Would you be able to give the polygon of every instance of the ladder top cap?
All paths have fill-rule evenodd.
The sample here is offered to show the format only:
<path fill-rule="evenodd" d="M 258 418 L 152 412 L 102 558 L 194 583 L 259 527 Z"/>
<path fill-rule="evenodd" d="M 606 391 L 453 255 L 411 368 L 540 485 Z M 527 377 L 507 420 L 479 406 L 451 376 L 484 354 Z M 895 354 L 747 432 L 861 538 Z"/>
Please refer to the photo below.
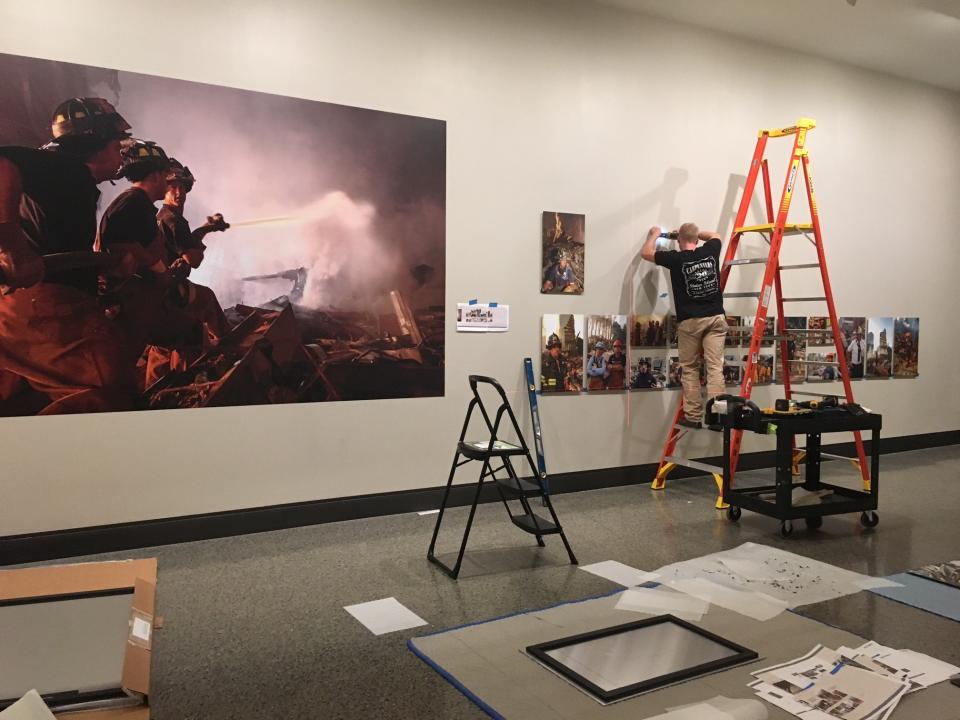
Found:
<path fill-rule="evenodd" d="M 801 117 L 794 126 L 783 128 L 761 129 L 757 135 L 761 137 L 765 135 L 772 137 L 781 137 L 795 134 L 801 130 L 810 130 L 816 127 L 816 121 L 811 118 Z"/>

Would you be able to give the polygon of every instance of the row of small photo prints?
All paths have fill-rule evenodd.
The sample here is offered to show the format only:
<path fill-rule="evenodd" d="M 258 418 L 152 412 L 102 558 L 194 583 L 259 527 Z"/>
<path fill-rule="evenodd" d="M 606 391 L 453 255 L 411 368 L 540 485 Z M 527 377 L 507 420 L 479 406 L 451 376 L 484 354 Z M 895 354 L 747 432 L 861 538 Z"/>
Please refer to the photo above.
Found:
<path fill-rule="evenodd" d="M 549 314 L 542 316 L 541 333 L 543 352 L 541 362 L 541 392 L 652 390 L 681 387 L 682 370 L 677 353 L 676 321 L 674 316 Z M 873 378 L 913 378 L 918 376 L 919 317 L 841 317 L 839 321 L 841 343 L 852 379 Z M 839 367 L 829 318 L 824 316 L 784 316 L 786 333 L 793 335 L 787 344 L 791 384 L 806 382 L 829 382 L 839 379 Z M 727 316 L 728 330 L 723 372 L 726 385 L 739 386 L 742 382 L 754 318 L 749 316 Z M 763 385 L 782 381 L 781 343 L 774 341 L 775 318 L 766 317 L 764 338 L 753 371 L 753 385 Z M 701 384 L 706 383 L 701 363 Z"/>

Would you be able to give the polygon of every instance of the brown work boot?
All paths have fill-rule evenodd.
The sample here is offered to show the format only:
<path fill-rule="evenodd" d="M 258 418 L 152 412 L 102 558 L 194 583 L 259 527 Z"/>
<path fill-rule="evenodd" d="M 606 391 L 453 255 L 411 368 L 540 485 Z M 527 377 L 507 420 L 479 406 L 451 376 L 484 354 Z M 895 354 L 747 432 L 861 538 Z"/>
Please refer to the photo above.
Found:
<path fill-rule="evenodd" d="M 691 420 L 685 416 L 678 421 L 678 425 L 693 429 L 701 429 L 702 425 L 700 421 Z"/>

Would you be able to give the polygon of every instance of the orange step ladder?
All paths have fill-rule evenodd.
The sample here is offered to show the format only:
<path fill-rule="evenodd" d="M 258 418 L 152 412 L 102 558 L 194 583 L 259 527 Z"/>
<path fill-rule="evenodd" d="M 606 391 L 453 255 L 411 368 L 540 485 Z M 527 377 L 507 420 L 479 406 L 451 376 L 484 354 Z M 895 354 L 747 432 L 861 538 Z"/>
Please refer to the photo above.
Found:
<path fill-rule="evenodd" d="M 802 118 L 789 128 L 760 130 L 743 193 L 721 268 L 721 292 L 725 288 L 731 269 L 742 265 L 765 264 L 765 271 L 759 292 L 724 293 L 723 298 L 748 297 L 757 298 L 758 303 L 753 326 L 730 328 L 752 332 L 739 395 L 750 398 L 754 380 L 754 370 L 765 328 L 770 300 L 775 299 L 777 314 L 777 330 L 773 340 L 779 340 L 785 398 L 789 399 L 794 395 L 820 396 L 820 393 L 798 393 L 791 390 L 790 365 L 807 361 L 790 360 L 786 342 L 805 331 L 786 329 L 784 319 L 784 302 L 824 302 L 827 306 L 836 353 L 836 363 L 816 361 L 820 365 L 837 365 L 847 402 L 854 402 L 850 378 L 828 273 L 808 153 L 805 144 L 808 132 L 815 127 L 814 119 Z M 665 489 L 667 476 L 677 466 L 689 467 L 712 475 L 719 488 L 715 508 L 727 508 L 722 495 L 723 468 L 675 455 L 678 443 L 687 433 L 695 430 L 678 424 L 683 415 L 683 399 L 681 394 L 674 417 L 667 435 L 657 472 L 651 487 L 655 490 Z M 774 210 L 768 165 L 764 155 L 768 138 L 794 137 L 789 169 L 785 179 L 778 211 Z M 817 297 L 783 297 L 780 272 L 819 268 L 825 295 Z M 817 262 L 782 266 L 778 260 L 784 235 L 804 235 L 816 248 Z M 804 179 L 811 223 L 788 223 L 788 215 L 797 180 L 801 175 Z M 768 257 L 735 259 L 740 240 L 745 233 L 760 233 L 769 245 Z M 758 176 L 762 175 L 767 224 L 744 226 Z M 871 481 L 861 434 L 854 432 L 857 458 L 845 458 L 859 467 L 865 490 L 869 490 Z M 731 439 L 730 463 L 732 487 L 742 440 L 742 431 L 735 430 Z M 805 452 L 794 448 L 794 475 L 799 473 L 798 465 Z"/>

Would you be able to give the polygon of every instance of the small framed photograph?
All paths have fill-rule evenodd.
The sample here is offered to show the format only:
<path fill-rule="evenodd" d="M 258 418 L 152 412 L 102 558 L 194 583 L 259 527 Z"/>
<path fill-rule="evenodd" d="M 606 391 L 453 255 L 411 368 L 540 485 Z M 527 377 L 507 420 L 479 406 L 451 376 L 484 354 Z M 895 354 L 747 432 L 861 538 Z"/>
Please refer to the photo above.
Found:
<path fill-rule="evenodd" d="M 602 703 L 606 704 L 756 660 L 758 653 L 671 615 L 662 615 L 529 646 L 525 649 L 529 655 Z"/>

